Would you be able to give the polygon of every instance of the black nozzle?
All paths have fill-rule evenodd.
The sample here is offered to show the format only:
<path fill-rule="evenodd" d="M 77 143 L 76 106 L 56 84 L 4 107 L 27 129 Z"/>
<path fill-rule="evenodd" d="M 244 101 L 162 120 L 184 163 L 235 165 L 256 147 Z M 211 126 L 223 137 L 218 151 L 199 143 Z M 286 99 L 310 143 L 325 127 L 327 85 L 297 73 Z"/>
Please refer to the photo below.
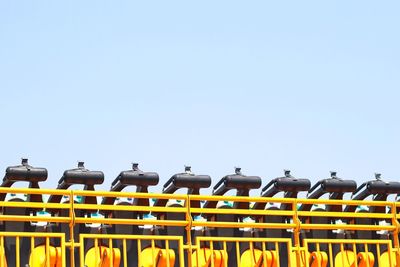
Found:
<path fill-rule="evenodd" d="M 181 188 L 188 188 L 187 194 L 196 195 L 200 195 L 200 188 L 208 188 L 211 184 L 211 177 L 208 175 L 197 175 L 192 172 L 190 166 L 185 166 L 185 172 L 173 175 L 163 186 L 163 193 L 167 194 L 171 194 Z M 153 206 L 166 206 L 168 199 L 157 199 Z M 192 200 L 190 204 L 191 206 L 196 208 L 200 207 L 200 200 Z"/>
<path fill-rule="evenodd" d="M 340 180 L 336 178 L 332 178 L 334 179 L 328 179 L 321 181 L 321 186 L 323 190 L 324 191 L 330 193 L 351 193 L 355 191 L 357 187 L 357 185 L 355 181 L 351 180 Z"/>
<path fill-rule="evenodd" d="M 84 185 L 84 190 L 93 191 L 95 190 L 94 185 L 102 184 L 104 180 L 104 173 L 100 171 L 90 171 L 84 167 L 84 162 L 80 161 L 78 163 L 78 167 L 74 169 L 64 171 L 63 175 L 60 179 L 58 183 L 57 189 L 67 189 L 73 185 Z M 95 196 L 85 196 L 83 199 L 83 203 L 88 204 L 97 204 L 97 200 Z M 48 201 L 50 203 L 60 203 L 62 196 L 60 195 L 51 195 Z M 49 211 L 52 213 L 57 213 L 61 210 L 57 209 L 50 209 Z M 72 199 L 69 201 L 73 201 Z"/>
<path fill-rule="evenodd" d="M 6 169 L 6 173 L 3 179 L 3 184 L 5 184 L 1 186 L 7 185 L 11 186 L 14 182 L 20 182 L 18 181 L 29 182 L 42 182 L 47 180 L 48 174 L 47 169 L 43 168 L 33 167 L 28 164 L 28 159 L 23 158 L 21 164 L 22 165 L 15 166 L 11 166 Z"/>
<path fill-rule="evenodd" d="M 208 188 L 211 184 L 211 177 L 208 175 L 195 175 L 191 170 L 191 166 L 185 166 L 185 172 L 173 175 L 163 186 L 163 193 L 168 193 L 170 194 L 181 188 L 188 188 L 188 194 L 199 194 L 199 189 L 204 188 Z"/>
<path fill-rule="evenodd" d="M 306 191 L 310 189 L 311 185 L 310 180 L 303 178 L 296 178 L 291 175 L 289 170 L 284 170 L 284 177 L 279 177 L 272 180 L 262 189 L 261 194 L 262 197 L 272 197 L 280 192 L 284 192 L 284 198 L 296 198 L 299 192 Z M 256 202 L 253 209 L 264 210 L 267 203 L 263 202 Z M 284 204 L 281 205 L 281 209 L 291 209 L 290 205 Z"/>
<path fill-rule="evenodd" d="M 39 188 L 39 182 L 47 181 L 48 174 L 47 169 L 43 168 L 33 167 L 28 164 L 28 159 L 24 158 L 21 161 L 21 165 L 15 166 L 11 166 L 6 169 L 5 175 L 3 179 L 3 183 L 0 186 L 3 187 L 10 187 L 16 182 L 29 182 L 29 188 Z M 29 194 L 27 202 L 42 202 L 42 196 L 37 194 Z M 4 201 L 5 197 L 6 197 L 6 193 L 0 193 L 0 201 Z"/>
<path fill-rule="evenodd" d="M 390 194 L 400 194 L 400 182 L 386 182 L 382 180 L 380 174 L 376 173 L 375 175 L 375 179 L 364 183 L 357 188 L 354 192 L 352 196 L 352 200 L 362 200 L 372 195 L 374 201 L 385 201 Z M 345 211 L 351 212 L 355 211 L 356 207 L 354 206 L 347 206 Z M 383 210 L 382 207 L 371 207 L 370 212 L 374 210 L 378 212 Z"/>
<path fill-rule="evenodd" d="M 224 176 L 213 188 L 212 194 L 219 196 L 223 195 L 230 190 L 237 190 L 236 195 L 239 196 L 249 196 L 249 191 L 252 189 L 258 189 L 261 185 L 262 182 L 260 177 L 256 176 L 249 176 L 243 175 L 240 167 L 235 167 L 235 174 L 229 175 Z M 204 206 L 206 208 L 213 208 L 217 206 L 217 201 L 207 201 Z M 248 202 L 246 203 L 241 203 L 240 208 L 248 208 Z M 236 203 L 234 205 L 236 208 Z"/>
<path fill-rule="evenodd" d="M 258 189 L 261 185 L 261 178 L 257 176 L 247 176 L 242 174 L 240 167 L 235 167 L 235 174 L 229 175 L 224 176 L 213 188 L 213 195 L 223 195 L 228 191 L 234 189 L 238 190 L 238 192 L 243 191 L 247 192 L 247 196 L 249 190 L 254 189 Z"/>
<path fill-rule="evenodd" d="M 352 199 L 357 200 L 361 200 L 366 198 L 371 195 L 375 195 L 375 200 L 380 199 L 386 199 L 387 196 L 391 194 L 400 194 L 400 183 L 398 182 L 386 182 L 382 180 L 381 175 L 380 173 L 375 173 L 375 179 L 364 183 L 360 186 L 357 189 L 353 194 L 353 195 Z"/>
<path fill-rule="evenodd" d="M 328 193 L 332 194 L 336 193 L 335 195 L 331 195 L 330 198 L 341 198 L 343 193 L 353 193 L 357 187 L 357 183 L 353 180 L 347 180 L 339 178 L 336 171 L 331 171 L 331 178 L 323 179 L 319 181 L 309 190 L 308 194 L 308 198 L 312 199 L 316 199 L 322 196 L 323 194 Z"/>
<path fill-rule="evenodd" d="M 323 179 L 319 181 L 308 191 L 307 198 L 310 199 L 316 199 L 320 198 L 324 194 L 328 193 L 330 199 L 342 199 L 345 193 L 353 193 L 357 187 L 357 183 L 353 180 L 347 180 L 339 178 L 336 171 L 330 171 L 330 178 Z M 312 206 L 311 204 L 303 204 L 300 209 L 306 211 L 310 210 Z M 334 208 L 339 208 L 337 207 L 331 207 Z"/>
<path fill-rule="evenodd" d="M 159 181 L 159 177 L 158 173 L 154 172 L 144 172 L 139 169 L 139 163 L 132 163 L 132 170 L 122 171 L 112 183 L 110 191 L 117 192 L 122 191 L 125 187 L 130 186 L 136 186 L 136 192 L 143 193 L 148 193 L 148 187 L 157 185 Z M 135 198 L 134 205 L 139 206 L 149 206 L 149 199 L 145 198 Z M 117 197 L 104 197 L 102 203 L 104 205 L 112 205 L 115 201 Z M 104 213 L 111 213 L 111 211 L 104 211 Z"/>
<path fill-rule="evenodd" d="M 133 186 L 144 187 L 153 186 L 157 185 L 159 181 L 159 177 L 158 173 L 154 172 L 144 172 L 140 170 L 137 163 L 132 163 L 132 170 L 122 171 L 118 176 L 112 183 L 111 191 L 120 191 L 127 186 Z"/>
<path fill-rule="evenodd" d="M 264 197 L 271 197 L 280 192 L 291 193 L 297 194 L 298 192 L 307 191 L 310 189 L 311 185 L 310 181 L 308 179 L 302 178 L 296 178 L 292 176 L 291 177 L 290 170 L 284 170 L 284 177 L 280 177 L 276 178 L 271 181 L 262 189 L 261 196 Z"/>
<path fill-rule="evenodd" d="M 101 184 L 104 182 L 104 173 L 100 171 L 91 171 L 85 168 L 84 166 L 84 162 L 78 162 L 78 168 L 69 170 L 66 170 L 63 175 L 60 179 L 58 183 L 58 187 L 62 189 L 65 189 L 72 185 L 79 184 L 79 185 L 92 186 L 96 185 Z"/>

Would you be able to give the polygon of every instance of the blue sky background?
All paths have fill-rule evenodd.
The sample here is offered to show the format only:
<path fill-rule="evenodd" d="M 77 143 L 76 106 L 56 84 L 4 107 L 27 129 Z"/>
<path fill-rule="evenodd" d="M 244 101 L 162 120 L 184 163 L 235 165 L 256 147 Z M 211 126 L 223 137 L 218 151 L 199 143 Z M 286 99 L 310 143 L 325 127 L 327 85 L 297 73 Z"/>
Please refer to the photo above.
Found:
<path fill-rule="evenodd" d="M 29 157 L 31 165 L 48 167 L 50 177 L 43 187 L 54 188 L 64 169 L 75 167 L 77 160 L 85 160 L 87 168 L 105 171 L 106 181 L 102 189 L 108 189 L 112 181 L 121 170 L 130 169 L 130 162 L 139 162 L 143 170 L 160 172 L 162 185 L 172 174 L 182 171 L 184 163 L 192 165 L 194 173 L 211 174 L 215 183 L 221 177 L 232 172 L 234 166 L 241 166 L 244 173 L 263 177 L 263 184 L 282 174 L 283 168 L 290 168 L 294 176 L 310 178 L 313 182 L 328 177 L 330 170 L 337 170 L 340 177 L 356 179 L 359 183 L 373 177 L 373 172 L 380 171 L 388 180 L 399 180 L 399 150 L 400 22 L 398 1 L 201 1 L 0 1 L 0 84 L 1 98 L 0 170 L 19 163 L 21 157 Z"/>

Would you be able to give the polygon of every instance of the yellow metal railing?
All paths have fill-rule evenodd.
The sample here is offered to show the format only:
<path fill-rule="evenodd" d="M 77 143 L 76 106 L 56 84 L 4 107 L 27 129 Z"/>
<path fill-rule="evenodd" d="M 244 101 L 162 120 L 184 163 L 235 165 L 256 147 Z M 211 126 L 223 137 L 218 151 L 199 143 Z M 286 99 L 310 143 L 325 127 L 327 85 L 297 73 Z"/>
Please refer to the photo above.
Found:
<path fill-rule="evenodd" d="M 13 252 L 15 256 L 15 267 L 26 267 L 21 264 L 21 255 L 27 255 L 28 251 L 21 251 L 20 249 L 21 239 L 29 239 L 30 243 L 30 252 L 34 251 L 38 244 L 37 239 L 44 239 L 42 246 L 44 246 L 45 256 L 44 260 L 45 264 L 44 266 L 50 266 L 50 262 L 54 260 L 50 258 L 50 250 L 52 246 L 50 242 L 51 239 L 58 240 L 60 246 L 58 247 L 61 254 L 57 255 L 61 261 L 59 266 L 66 266 L 66 261 L 65 252 L 66 248 L 65 235 L 62 233 L 42 233 L 30 232 L 32 233 L 24 232 L 0 232 L 0 251 L 3 253 L 0 253 L 0 267 L 11 266 L 6 264 L 5 245 L 5 239 L 15 239 L 15 248 L 17 248 Z"/>
<path fill-rule="evenodd" d="M 395 266 L 400 266 L 399 224 L 400 216 L 400 203 L 388 201 L 364 201 L 316 199 L 318 200 L 275 198 L 220 196 L 138 193 L 66 190 L 29 189 L 19 188 L 0 188 L 0 193 L 55 195 L 67 196 L 70 200 L 89 196 L 96 197 L 99 204 L 104 197 L 155 199 L 180 200 L 181 207 L 163 207 L 124 205 L 110 205 L 75 203 L 71 201 L 67 203 L 11 202 L 5 201 L 0 202 L 0 208 L 27 209 L 50 211 L 65 211 L 66 215 L 62 216 L 38 217 L 33 214 L 12 215 L 0 212 L 0 222 L 45 222 L 68 225 L 70 231 L 70 235 L 62 239 L 63 252 L 65 248 L 73 252 L 75 248 L 79 248 L 81 261 L 84 240 L 92 238 L 96 239 L 145 240 L 174 240 L 182 244 L 178 259 L 180 263 L 184 254 L 189 266 L 194 266 L 191 255 L 200 249 L 200 242 L 209 242 L 211 247 L 214 242 L 248 242 L 256 238 L 223 237 L 219 236 L 197 237 L 192 240 L 193 227 L 216 228 L 252 228 L 258 231 L 268 231 L 268 229 L 279 229 L 291 232 L 291 240 L 259 239 L 262 244 L 270 242 L 289 242 L 286 247 L 290 247 L 290 254 L 294 253 L 298 267 L 304 259 L 306 266 L 310 264 L 304 253 L 313 242 L 318 249 L 319 245 L 335 246 L 339 242 L 349 245 L 369 244 L 381 247 L 386 246 L 389 252 L 388 260 Z M 172 236 L 147 236 L 123 235 L 97 235 L 93 236 L 81 234 L 79 239 L 74 238 L 74 226 L 82 224 L 91 224 L 96 223 L 107 225 L 152 225 L 162 227 L 181 227 L 184 231 L 184 236 L 179 240 Z M 345 240 L 313 239 L 302 239 L 302 233 L 314 230 L 340 230 L 349 232 L 376 231 L 387 231 L 391 239 L 378 241 L 358 239 Z M 290 205 L 291 209 L 287 210 L 221 209 L 191 208 L 192 201 L 228 201 L 236 203 L 240 202 L 252 204 L 258 202 Z M 148 220 L 119 218 L 114 216 L 94 217 L 82 215 L 92 212 L 96 213 L 113 214 L 106 211 L 123 211 L 135 214 L 151 213 L 160 216 L 155 219 Z M 230 214 L 253 218 L 249 222 L 237 221 L 217 221 L 216 216 Z M 381 212 L 343 212 L 345 206 L 365 206 L 370 210 L 379 208 Z M 316 205 L 323 205 L 331 207 L 330 211 L 302 210 L 297 207 L 305 204 Z M 339 218 L 344 223 L 313 223 L 316 218 Z M 0 237 L 8 235 L 31 237 L 36 237 L 37 233 L 13 233 L 1 232 Z M 183 215 L 178 219 L 167 219 L 166 214 L 174 214 Z M 194 215 L 207 216 L 207 220 L 194 220 Z M 269 222 L 274 217 L 285 218 L 283 222 Z M 73 267 L 75 253 L 71 253 L 71 257 L 68 261 Z M 50 238 L 55 237 L 59 234 L 42 233 Z M 359 219 L 368 219 L 368 222 L 360 222 Z M 381 257 L 379 252 L 376 257 Z"/>
<path fill-rule="evenodd" d="M 149 254 L 156 258 L 157 249 L 155 241 L 165 241 L 165 251 L 167 260 L 166 263 L 166 267 L 172 267 L 169 260 L 174 256 L 170 255 L 171 251 L 169 247 L 171 242 L 176 242 L 178 245 L 178 259 L 177 257 L 178 266 L 184 266 L 184 251 L 183 238 L 179 236 L 154 236 L 132 235 L 121 235 L 117 234 L 113 235 L 109 234 L 80 234 L 80 244 L 84 244 L 88 240 L 94 241 L 94 248 L 96 255 L 93 262 L 91 263 L 85 260 L 85 255 L 84 246 L 80 246 L 80 261 L 82 266 L 91 266 L 102 266 L 106 263 L 100 263 L 101 257 L 96 254 L 101 252 L 100 245 L 101 247 L 100 241 L 106 240 L 108 244 L 107 247 L 109 250 L 118 249 L 120 253 L 120 262 L 119 266 L 128 267 L 128 259 L 127 240 L 137 242 L 137 252 L 138 266 L 146 266 L 141 261 L 145 260 L 141 253 L 144 248 L 142 244 L 146 240 L 150 242 L 149 250 Z M 114 266 L 115 254 L 111 253 L 107 259 L 109 266 Z M 122 248 L 113 248 L 113 241 L 116 240 L 122 241 Z"/>

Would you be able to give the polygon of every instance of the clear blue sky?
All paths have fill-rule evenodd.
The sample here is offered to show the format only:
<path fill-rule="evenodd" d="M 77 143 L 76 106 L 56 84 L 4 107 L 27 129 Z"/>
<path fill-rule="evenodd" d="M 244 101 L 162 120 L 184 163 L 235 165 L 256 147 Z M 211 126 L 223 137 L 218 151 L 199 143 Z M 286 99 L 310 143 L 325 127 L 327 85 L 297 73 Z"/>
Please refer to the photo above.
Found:
<path fill-rule="evenodd" d="M 283 168 L 291 169 L 294 176 L 307 177 L 314 181 L 328 176 L 330 170 L 337 170 L 340 177 L 355 179 L 359 182 L 373 177 L 377 170 L 390 180 L 399 180 L 400 96 L 400 22 L 398 1 L 174 1 L 42 1 L 1 1 L 0 6 L 0 75 L 1 106 L 0 171 L 19 162 L 21 157 L 29 157 L 31 165 L 48 167 L 50 176 L 44 187 L 53 188 L 64 170 L 75 167 L 77 160 L 85 160 L 87 168 L 105 171 L 106 181 L 102 188 L 106 190 L 121 170 L 130 169 L 130 162 L 139 162 L 142 169 L 160 172 L 161 184 L 173 174 L 182 170 L 184 164 L 193 165 L 193 172 L 212 175 L 215 184 L 220 177 L 233 171 L 233 166 L 241 166 L 244 173 L 263 176 L 263 185 L 272 178 L 282 175 Z"/>

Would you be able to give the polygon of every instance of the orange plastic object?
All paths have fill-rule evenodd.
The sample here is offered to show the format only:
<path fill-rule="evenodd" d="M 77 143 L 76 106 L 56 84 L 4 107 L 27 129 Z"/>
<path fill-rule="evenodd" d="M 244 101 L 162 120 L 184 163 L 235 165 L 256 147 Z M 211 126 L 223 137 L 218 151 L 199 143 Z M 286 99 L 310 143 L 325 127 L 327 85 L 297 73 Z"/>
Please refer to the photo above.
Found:
<path fill-rule="evenodd" d="M 48 246 L 49 253 L 50 254 L 47 258 L 46 251 L 46 247 L 45 245 L 41 245 L 36 247 L 35 247 L 33 251 L 31 252 L 29 260 L 29 266 L 32 267 L 60 267 L 62 266 L 61 257 L 61 248 L 59 247 Z M 50 263 L 50 264 L 47 263 L 47 259 L 49 259 Z"/>
<path fill-rule="evenodd" d="M 320 251 L 319 252 L 315 251 L 316 252 L 309 253 L 309 259 L 310 267 L 327 267 L 328 263 L 328 256 L 326 252 Z"/>
<path fill-rule="evenodd" d="M 110 248 L 104 246 L 100 246 L 98 247 L 97 248 L 97 253 L 95 247 L 93 247 L 86 253 L 85 258 L 85 266 L 88 267 L 119 267 L 120 265 L 121 257 L 120 250 L 117 248 L 113 248 L 111 252 L 110 253 Z M 110 260 L 113 260 L 112 261 L 110 265 Z M 111 254 L 112 252 L 112 259 L 111 258 Z"/>
<path fill-rule="evenodd" d="M 361 267 L 374 266 L 375 258 L 373 254 L 374 253 L 369 252 L 369 253 L 364 252 L 360 252 L 356 256 L 354 252 L 349 250 L 344 250 L 346 251 L 340 252 L 338 253 L 335 258 L 335 267 L 354 267 L 356 266 L 356 262 L 355 262 L 357 259 L 357 266 Z"/>
<path fill-rule="evenodd" d="M 220 250 L 213 250 L 213 255 L 211 258 L 211 249 L 207 248 L 203 248 L 199 250 L 199 254 L 198 255 L 196 250 L 192 255 L 192 266 L 195 267 L 207 267 L 211 266 L 211 262 L 213 258 L 215 267 L 227 267 L 224 262 L 227 262 L 228 258 L 226 251 Z"/>
<path fill-rule="evenodd" d="M 298 266 L 297 263 L 297 256 L 296 252 L 293 251 L 291 254 L 291 264 L 290 266 L 302 267 L 306 267 L 306 259 L 308 258 L 309 263 L 308 267 L 327 267 L 328 263 L 328 256 L 326 252 L 322 251 L 316 252 L 318 251 L 311 252 L 311 253 L 307 251 L 300 254 L 300 262 Z"/>
<path fill-rule="evenodd" d="M 251 250 L 247 250 L 241 255 L 240 266 L 243 267 L 276 267 L 277 265 L 277 256 L 275 251 L 265 251 L 265 255 L 263 255 L 262 251 L 258 249 L 255 249 Z M 266 261 L 264 264 L 264 257 Z"/>
<path fill-rule="evenodd" d="M 358 266 L 359 267 L 361 267 L 374 266 L 375 258 L 373 254 L 374 253 L 368 252 L 370 253 L 363 252 L 361 252 L 357 254 Z M 387 266 L 386 264 L 385 266 Z M 355 267 L 355 264 L 354 265 Z"/>
<path fill-rule="evenodd" d="M 140 266 L 143 267 L 167 267 L 167 263 L 169 260 L 169 267 L 173 267 L 175 263 L 175 254 L 174 250 L 170 249 L 168 250 L 168 254 L 166 249 L 162 249 L 155 247 L 154 249 L 150 247 L 149 247 L 145 249 L 140 253 Z"/>

